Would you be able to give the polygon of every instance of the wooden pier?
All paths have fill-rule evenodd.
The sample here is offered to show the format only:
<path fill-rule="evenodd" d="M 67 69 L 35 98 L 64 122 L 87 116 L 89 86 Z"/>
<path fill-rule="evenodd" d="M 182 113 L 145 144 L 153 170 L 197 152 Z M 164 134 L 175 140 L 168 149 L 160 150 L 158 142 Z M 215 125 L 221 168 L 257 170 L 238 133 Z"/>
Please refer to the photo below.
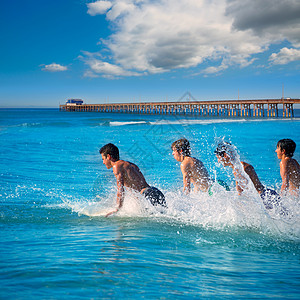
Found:
<path fill-rule="evenodd" d="M 294 104 L 300 104 L 300 99 L 294 99 L 286 98 L 284 99 L 249 100 L 204 101 L 190 101 L 168 102 L 121 103 L 101 104 L 64 105 L 60 105 L 59 107 L 61 111 L 77 112 L 91 112 L 114 113 L 152 114 L 179 115 L 206 116 L 248 117 L 283 117 L 289 118 L 294 117 Z M 279 116 L 279 109 L 282 109 L 282 115 Z"/>

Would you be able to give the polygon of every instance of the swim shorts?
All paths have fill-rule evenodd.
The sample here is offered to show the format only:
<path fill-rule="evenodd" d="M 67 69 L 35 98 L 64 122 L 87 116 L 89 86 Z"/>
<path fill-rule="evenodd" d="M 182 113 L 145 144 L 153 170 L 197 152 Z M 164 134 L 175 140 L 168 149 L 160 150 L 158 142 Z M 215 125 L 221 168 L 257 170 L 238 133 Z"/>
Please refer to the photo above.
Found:
<path fill-rule="evenodd" d="M 222 180 L 218 180 L 220 179 L 216 180 L 216 182 L 220 185 L 225 188 L 226 191 L 230 191 L 230 189 L 228 185 Z M 213 191 L 212 190 L 213 184 L 209 187 L 208 192 L 209 196 L 212 196 L 213 195 Z"/>
<path fill-rule="evenodd" d="M 267 188 L 265 188 L 260 195 L 260 196 L 263 201 L 263 203 L 266 209 L 273 209 L 274 204 L 276 206 L 278 206 L 280 203 L 281 199 L 278 193 L 275 191 L 271 189 Z"/>
<path fill-rule="evenodd" d="M 261 198 L 266 209 L 272 209 L 274 208 L 279 209 L 279 214 L 283 216 L 288 216 L 289 214 L 288 210 L 284 207 L 281 204 L 281 198 L 279 194 L 275 191 L 271 189 L 267 188 L 265 188 L 260 195 Z"/>
<path fill-rule="evenodd" d="M 149 187 L 145 189 L 142 194 L 144 195 L 146 199 L 150 201 L 150 203 L 154 206 L 160 205 L 164 207 L 166 207 L 166 203 L 165 198 L 162 192 L 158 189 L 154 187 Z"/>

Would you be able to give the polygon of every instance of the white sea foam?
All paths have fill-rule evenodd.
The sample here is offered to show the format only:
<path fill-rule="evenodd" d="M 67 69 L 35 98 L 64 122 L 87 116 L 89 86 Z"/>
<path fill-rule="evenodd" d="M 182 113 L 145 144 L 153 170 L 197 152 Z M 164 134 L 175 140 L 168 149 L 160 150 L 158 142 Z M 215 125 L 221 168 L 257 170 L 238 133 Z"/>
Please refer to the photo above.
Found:
<path fill-rule="evenodd" d="M 154 122 L 150 122 L 151 125 L 207 125 L 212 124 L 233 123 L 254 122 L 259 122 L 286 121 L 290 121 L 290 119 L 289 118 L 285 119 L 254 119 L 256 118 L 250 119 L 243 119 L 245 118 L 239 119 L 187 119 L 183 117 L 179 117 L 175 120 L 169 120 L 165 119 Z M 300 121 L 300 118 L 294 118 L 293 121 Z"/>
<path fill-rule="evenodd" d="M 278 209 L 266 210 L 258 194 L 250 192 L 240 197 L 235 191 L 227 191 L 217 183 L 213 188 L 213 195 L 210 196 L 206 193 L 192 193 L 189 195 L 185 195 L 180 191 L 164 191 L 168 208 L 153 207 L 141 194 L 126 192 L 123 208 L 119 212 L 109 217 L 111 218 L 140 217 L 154 218 L 161 222 L 176 222 L 220 230 L 231 227 L 236 228 L 246 228 L 278 236 L 282 236 L 298 240 L 300 239 L 300 202 L 296 199 L 283 199 L 284 206 L 289 210 L 289 216 L 281 216 Z M 80 215 L 85 215 L 91 217 L 103 217 L 109 212 L 113 210 L 116 206 L 114 194 L 110 194 L 107 198 L 98 197 L 90 200 L 75 200 L 65 199 L 64 202 L 67 207 Z"/>
<path fill-rule="evenodd" d="M 114 122 L 109 122 L 109 125 L 112 126 L 120 126 L 129 125 L 133 125 L 148 124 L 146 121 L 129 121 L 125 122 L 113 121 Z"/>
<path fill-rule="evenodd" d="M 183 116 L 176 116 L 176 117 L 168 119 L 169 118 L 163 118 L 160 120 L 146 122 L 148 121 L 126 121 L 122 122 L 118 121 L 112 121 L 104 124 L 109 124 L 109 126 L 118 126 L 135 125 L 139 125 L 143 124 L 147 125 L 206 125 L 213 124 L 232 123 L 255 122 L 259 122 L 282 121 L 290 121 L 290 119 L 280 118 L 279 120 L 278 118 L 274 119 L 254 119 L 256 118 L 250 119 L 241 118 L 233 119 L 205 119 L 201 118 L 197 119 L 188 119 Z M 294 118 L 293 121 L 300 121 L 300 118 Z"/>
<path fill-rule="evenodd" d="M 161 120 L 154 122 L 150 122 L 151 125 L 206 125 L 210 124 L 227 123 L 238 123 L 248 121 L 245 119 L 199 119 L 191 119 L 191 120 L 183 118 L 178 117 L 176 120 L 166 120 L 168 119 Z"/>
<path fill-rule="evenodd" d="M 300 118 L 296 117 L 294 118 L 264 118 L 258 119 L 252 118 L 254 119 L 248 119 L 249 122 L 271 122 L 286 121 L 290 121 L 292 120 L 298 122 L 296 121 L 300 121 Z"/>

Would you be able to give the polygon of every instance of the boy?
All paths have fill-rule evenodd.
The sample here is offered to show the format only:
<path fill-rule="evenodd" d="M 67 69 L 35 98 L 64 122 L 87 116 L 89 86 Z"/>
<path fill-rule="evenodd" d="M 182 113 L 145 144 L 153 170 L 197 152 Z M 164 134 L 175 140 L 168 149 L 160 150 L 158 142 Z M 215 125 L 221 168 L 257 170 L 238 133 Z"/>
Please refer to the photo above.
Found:
<path fill-rule="evenodd" d="M 272 209 L 274 205 L 281 208 L 280 214 L 284 215 L 287 213 L 285 208 L 280 206 L 280 196 L 274 190 L 267 188 L 263 186 L 259 179 L 257 174 L 255 171 L 253 166 L 245 162 L 240 162 L 238 158 L 235 150 L 231 144 L 226 142 L 221 142 L 217 147 L 215 151 L 219 164 L 220 163 L 224 166 L 228 166 L 232 168 L 236 183 L 236 187 L 239 195 L 241 195 L 243 191 L 249 187 L 249 181 L 244 172 L 248 175 L 256 190 L 260 196 L 266 209 Z"/>
<path fill-rule="evenodd" d="M 293 140 L 289 139 L 283 139 L 278 141 L 276 150 L 274 151 L 277 153 L 277 157 L 281 160 L 280 165 L 280 173 L 282 180 L 281 193 L 288 192 L 292 195 L 298 196 L 300 187 L 300 167 L 298 162 L 294 159 L 292 157 L 296 148 L 296 144 Z"/>
<path fill-rule="evenodd" d="M 191 182 L 194 186 L 194 191 L 196 192 L 200 190 L 204 192 L 208 191 L 212 184 L 207 170 L 201 161 L 197 159 L 190 156 L 190 144 L 187 139 L 183 138 L 176 141 L 172 143 L 171 149 L 173 150 L 172 155 L 177 161 L 181 163 L 180 167 L 182 172 L 184 185 L 183 190 L 186 194 L 190 193 L 191 187 Z"/>
<path fill-rule="evenodd" d="M 103 146 L 99 151 L 101 155 L 104 164 L 108 169 L 113 168 L 113 172 L 117 180 L 117 208 L 106 215 L 106 217 L 115 213 L 119 211 L 123 204 L 124 200 L 124 186 L 130 188 L 139 192 L 155 206 L 160 205 L 166 208 L 165 198 L 161 191 L 154 187 L 150 187 L 147 183 L 143 175 L 139 169 L 135 164 L 125 161 L 119 159 L 119 149 L 113 144 L 110 143 Z"/>

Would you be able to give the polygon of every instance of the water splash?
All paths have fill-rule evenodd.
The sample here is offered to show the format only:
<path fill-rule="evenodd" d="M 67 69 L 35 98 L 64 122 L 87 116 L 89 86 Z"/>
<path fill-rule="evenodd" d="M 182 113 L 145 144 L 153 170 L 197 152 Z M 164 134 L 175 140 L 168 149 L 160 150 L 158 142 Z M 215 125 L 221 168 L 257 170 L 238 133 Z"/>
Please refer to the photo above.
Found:
<path fill-rule="evenodd" d="M 168 207 L 166 208 L 154 207 L 140 194 L 133 192 L 126 192 L 124 204 L 121 210 L 109 218 L 126 218 L 131 217 L 154 218 L 162 222 L 178 222 L 182 224 L 187 224 L 220 230 L 224 230 L 230 228 L 245 228 L 263 233 L 300 240 L 300 228 L 299 201 L 295 203 L 295 199 L 284 199 L 284 205 L 288 208 L 291 213 L 286 217 L 282 216 L 275 208 L 271 210 L 266 210 L 258 194 L 248 194 L 240 196 L 234 191 L 227 191 L 222 187 L 216 183 L 213 188 L 213 195 L 210 196 L 206 193 L 193 193 L 186 195 L 178 191 L 165 191 L 165 195 Z M 85 215 L 91 217 L 102 217 L 115 208 L 115 196 L 112 192 L 108 198 L 97 197 L 91 200 L 83 199 L 71 200 L 64 199 L 64 203 L 75 212 L 79 215 Z"/>
<path fill-rule="evenodd" d="M 235 190 L 227 191 L 216 182 L 212 188 L 212 196 L 202 192 L 186 195 L 181 192 L 182 187 L 175 187 L 167 189 L 161 189 L 165 195 L 168 208 L 153 207 L 140 193 L 126 191 L 124 205 L 118 213 L 109 217 L 117 219 L 136 218 L 146 218 L 160 222 L 167 222 L 176 225 L 181 224 L 216 230 L 232 230 L 241 228 L 277 237 L 299 241 L 300 237 L 300 199 L 296 197 L 282 197 L 282 203 L 289 212 L 289 216 L 282 216 L 277 208 L 266 210 L 258 193 L 249 193 L 239 196 Z M 9 191 L 1 192 L 3 199 L 2 205 L 11 207 L 0 217 L 3 221 L 10 216 L 19 219 L 20 223 L 28 214 L 32 219 L 36 213 L 36 218 L 42 220 L 40 208 L 47 209 L 42 213 L 49 217 L 56 215 L 55 210 L 62 211 L 57 215 L 68 215 L 67 209 L 76 214 L 93 218 L 102 218 L 116 206 L 116 192 L 114 187 L 102 194 L 99 190 L 97 195 L 86 196 L 78 195 L 58 189 L 45 189 L 36 185 L 31 186 L 19 185 Z M 26 205 L 28 212 L 24 215 L 20 208 Z"/>

